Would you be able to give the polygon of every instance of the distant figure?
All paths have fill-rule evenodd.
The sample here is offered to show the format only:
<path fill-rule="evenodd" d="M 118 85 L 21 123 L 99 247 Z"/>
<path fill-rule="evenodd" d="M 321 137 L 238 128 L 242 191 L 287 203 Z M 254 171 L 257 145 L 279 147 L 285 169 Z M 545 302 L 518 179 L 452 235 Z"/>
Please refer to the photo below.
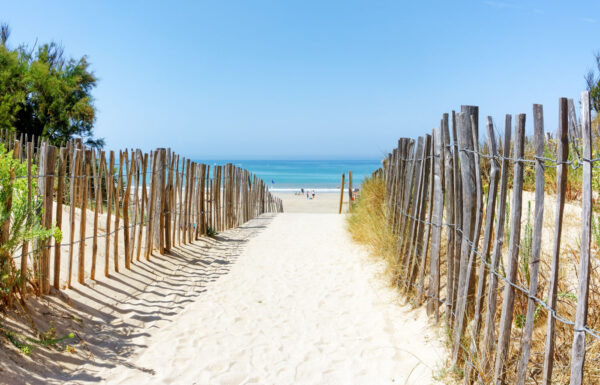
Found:
<path fill-rule="evenodd" d="M 306 195 L 307 199 L 309 199 L 309 193 L 307 190 Z"/>
<path fill-rule="evenodd" d="M 304 194 L 304 188 L 301 188 L 301 193 Z"/>
<path fill-rule="evenodd" d="M 315 197 L 315 190 L 313 190 L 312 193 L 312 199 L 316 198 Z"/>

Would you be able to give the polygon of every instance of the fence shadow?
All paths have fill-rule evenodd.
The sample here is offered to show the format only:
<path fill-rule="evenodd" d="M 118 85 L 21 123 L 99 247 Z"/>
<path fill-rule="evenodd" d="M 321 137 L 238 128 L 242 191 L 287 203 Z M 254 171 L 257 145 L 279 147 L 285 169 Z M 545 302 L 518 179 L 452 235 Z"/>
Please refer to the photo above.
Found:
<path fill-rule="evenodd" d="M 264 230 L 274 218 L 274 214 L 265 214 L 237 228 L 228 230 L 212 238 L 205 237 L 192 243 L 174 247 L 168 255 L 153 254 L 149 260 L 134 261 L 131 271 L 123 268 L 120 273 L 113 273 L 107 278 L 102 275 L 95 281 L 89 281 L 86 285 L 74 284 L 72 289 L 44 298 L 32 298 L 28 303 L 28 310 L 37 327 L 42 332 L 54 326 L 57 337 L 74 332 L 75 338 L 60 344 L 61 349 L 68 349 L 67 344 L 75 351 L 70 354 L 43 347 L 36 347 L 31 358 L 21 365 L 25 356 L 13 349 L 8 350 L 6 358 L 19 365 L 2 365 L 2 377 L 19 380 L 32 384 L 101 381 L 103 376 L 101 372 L 120 365 L 132 367 L 128 361 L 131 356 L 144 347 L 152 329 L 159 328 L 167 324 L 189 304 L 197 300 L 202 293 L 210 289 L 210 284 L 228 273 L 244 249 L 247 242 Z M 3 321 L 3 325 L 12 330 L 19 330 L 21 323 L 16 316 Z M 133 367 L 138 370 L 153 373 L 151 368 Z"/>

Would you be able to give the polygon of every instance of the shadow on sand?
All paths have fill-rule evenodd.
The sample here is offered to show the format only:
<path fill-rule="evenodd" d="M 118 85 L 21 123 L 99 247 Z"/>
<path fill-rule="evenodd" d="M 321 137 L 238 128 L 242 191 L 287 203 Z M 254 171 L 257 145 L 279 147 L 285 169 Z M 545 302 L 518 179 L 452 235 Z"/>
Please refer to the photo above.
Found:
<path fill-rule="evenodd" d="M 51 349 L 37 345 L 29 358 L 4 339 L 0 339 L 0 383 L 25 383 L 32 384 L 97 382 L 102 380 L 101 371 L 122 365 L 152 374 L 154 369 L 130 365 L 127 360 L 137 351 L 145 347 L 144 340 L 150 336 L 149 330 L 165 325 L 188 304 L 196 301 L 201 294 L 210 288 L 210 283 L 228 273 L 249 240 L 266 228 L 275 216 L 266 214 L 238 228 L 226 231 L 213 238 L 203 238 L 190 244 L 174 247 L 169 255 L 153 254 L 149 260 L 134 261 L 130 271 L 122 267 L 120 273 L 111 272 L 110 278 L 100 277 L 95 281 L 89 280 L 86 285 L 73 284 L 73 288 L 45 298 L 28 300 L 27 305 L 31 320 L 21 312 L 13 312 L 2 319 L 2 326 L 11 330 L 26 332 L 32 321 L 41 332 L 55 327 L 57 337 L 73 332 L 75 337 Z"/>

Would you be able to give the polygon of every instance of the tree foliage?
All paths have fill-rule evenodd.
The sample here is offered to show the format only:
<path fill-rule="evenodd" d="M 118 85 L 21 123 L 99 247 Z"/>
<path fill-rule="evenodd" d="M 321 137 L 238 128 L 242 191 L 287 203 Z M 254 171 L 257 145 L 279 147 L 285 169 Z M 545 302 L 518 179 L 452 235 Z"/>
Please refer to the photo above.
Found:
<path fill-rule="evenodd" d="M 590 100 L 592 109 L 598 113 L 600 113 L 600 51 L 594 55 L 595 57 L 595 69 L 589 70 L 585 77 L 588 89 L 590 92 Z"/>
<path fill-rule="evenodd" d="M 8 47 L 7 42 L 11 32 L 6 24 L 0 27 L 0 128 L 15 130 L 19 133 L 47 137 L 53 145 L 63 145 L 72 138 L 80 137 L 89 145 L 101 148 L 104 144 L 103 139 L 94 138 L 93 127 L 95 120 L 95 109 L 91 92 L 96 85 L 97 79 L 91 70 L 85 56 L 79 59 L 66 58 L 62 47 L 56 43 L 48 43 L 32 48 L 22 45 L 14 49 Z"/>

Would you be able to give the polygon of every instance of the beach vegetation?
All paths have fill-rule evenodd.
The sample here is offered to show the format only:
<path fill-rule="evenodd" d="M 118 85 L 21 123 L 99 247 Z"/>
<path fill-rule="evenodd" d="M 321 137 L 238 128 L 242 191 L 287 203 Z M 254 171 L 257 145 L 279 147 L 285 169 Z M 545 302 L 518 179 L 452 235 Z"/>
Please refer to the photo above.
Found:
<path fill-rule="evenodd" d="M 44 332 L 38 332 L 39 338 L 32 338 L 15 331 L 9 329 L 0 322 L 0 332 L 18 349 L 25 355 L 30 356 L 35 349 L 34 345 L 42 346 L 47 348 L 56 347 L 62 342 L 74 338 L 74 333 L 69 333 L 62 337 L 56 338 L 56 329 L 51 325 L 48 331 Z M 70 346 L 66 345 L 66 347 L 59 349 L 65 351 L 71 351 Z"/>
<path fill-rule="evenodd" d="M 206 231 L 207 235 L 207 236 L 211 237 L 215 237 L 218 233 L 217 232 L 212 226 L 208 226 Z"/>
<path fill-rule="evenodd" d="M 387 261 L 387 267 L 391 272 L 394 268 L 396 263 L 396 249 L 395 236 L 391 230 L 391 226 L 388 225 L 385 202 L 385 183 L 381 174 L 374 174 L 373 176 L 365 178 L 361 185 L 361 191 L 353 206 L 351 213 L 347 217 L 347 227 L 353 239 L 359 243 L 368 247 L 373 255 Z"/>
<path fill-rule="evenodd" d="M 6 151 L 4 145 L 0 143 L 0 311 L 4 305 L 10 305 L 24 283 L 31 279 L 28 271 L 21 271 L 12 256 L 26 242 L 36 241 L 41 242 L 54 237 L 58 243 L 61 239 L 61 232 L 57 227 L 43 228 L 41 220 L 43 212 L 42 201 L 35 193 L 29 194 L 26 163 L 14 158 L 12 151 Z M 35 180 L 31 180 L 31 186 L 32 192 L 37 191 L 37 184 Z M 36 175 L 37 171 L 33 166 L 32 173 Z M 34 261 L 38 256 L 34 252 Z M 31 194 L 31 200 L 27 196 Z"/>
<path fill-rule="evenodd" d="M 590 100 L 592 108 L 596 113 L 600 113 L 600 52 L 596 52 L 594 56 L 594 68 L 590 69 L 585 76 L 587 87 L 590 92 Z"/>

